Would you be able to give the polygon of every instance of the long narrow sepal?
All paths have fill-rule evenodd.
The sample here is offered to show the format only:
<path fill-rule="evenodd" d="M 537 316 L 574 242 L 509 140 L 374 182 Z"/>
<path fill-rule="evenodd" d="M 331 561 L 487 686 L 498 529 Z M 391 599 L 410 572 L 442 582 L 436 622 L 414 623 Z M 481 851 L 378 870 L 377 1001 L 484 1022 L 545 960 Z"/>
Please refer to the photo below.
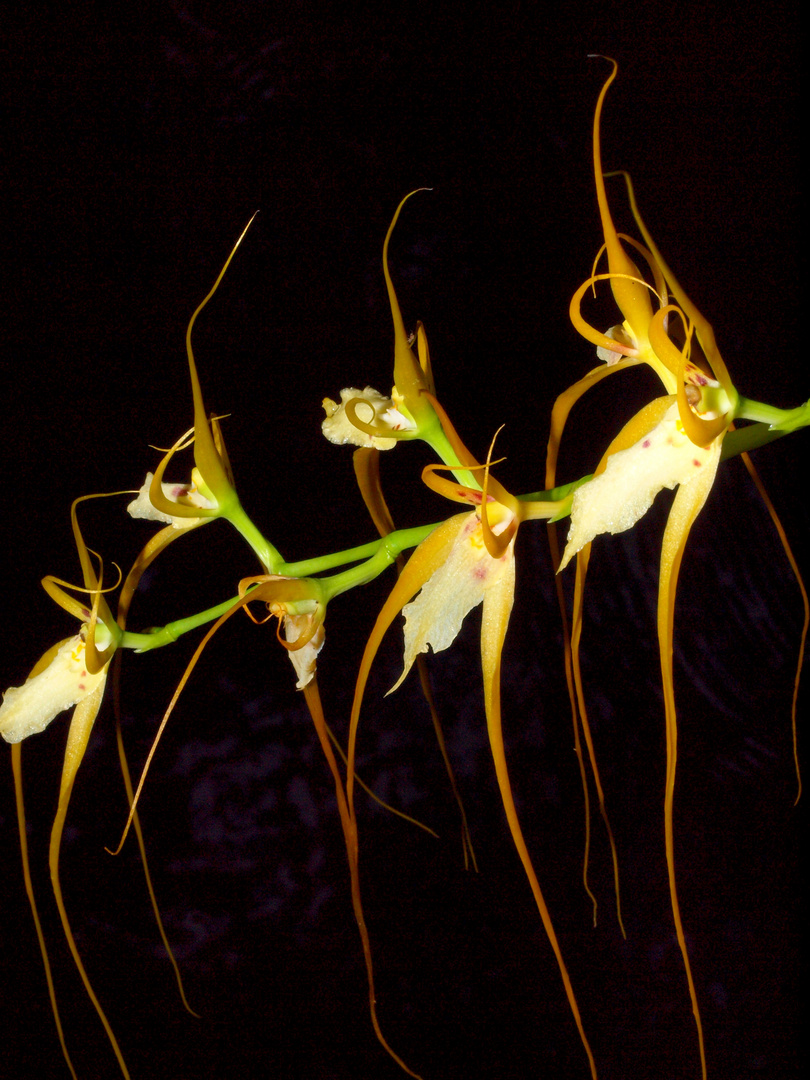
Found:
<path fill-rule="evenodd" d="M 49 862 L 51 881 L 55 900 L 67 942 L 76 967 L 86 991 L 100 1019 L 119 1065 L 122 1075 L 129 1080 L 130 1075 L 118 1043 L 108 1019 L 94 991 L 75 942 L 63 898 L 59 874 L 59 859 L 62 836 L 75 778 L 87 747 L 88 740 L 102 701 L 104 686 L 103 680 L 92 694 L 77 705 L 72 718 L 69 731 L 61 780 L 58 805 L 52 830 L 49 851 Z"/>
<path fill-rule="evenodd" d="M 218 451 L 205 408 L 191 342 L 192 331 L 197 318 L 216 292 L 230 264 L 255 218 L 257 211 L 248 222 L 236 242 L 210 290 L 191 316 L 186 333 L 186 346 L 194 405 L 195 462 L 207 486 L 221 505 L 233 491 L 227 454 L 224 459 Z"/>
<path fill-rule="evenodd" d="M 338 808 L 350 870 L 352 905 L 361 940 L 367 977 L 370 1016 L 376 1037 L 391 1058 L 410 1076 L 417 1080 L 422 1080 L 392 1049 L 383 1035 L 377 1014 L 372 957 L 370 939 L 362 904 L 359 873 L 359 843 L 356 819 L 350 807 L 337 763 L 332 750 L 316 678 L 313 678 L 303 689 L 305 700 L 334 782 Z"/>
<path fill-rule="evenodd" d="M 571 1010 L 589 1061 L 591 1075 L 595 1080 L 597 1073 L 593 1055 L 584 1030 L 578 1006 L 546 902 L 538 881 L 519 822 L 510 783 L 506 760 L 501 720 L 500 679 L 501 656 L 514 596 L 515 573 L 514 561 L 510 560 L 509 568 L 485 595 L 481 634 L 481 647 L 485 705 L 490 745 L 503 804 L 512 837 L 530 886 L 550 944 L 555 955 Z"/>
<path fill-rule="evenodd" d="M 696 1027 L 703 1080 L 707 1077 L 705 1049 L 701 1018 L 677 894 L 674 841 L 674 795 L 677 759 L 677 717 L 674 694 L 673 663 L 674 610 L 679 569 L 689 532 L 711 489 L 720 457 L 720 443 L 714 445 L 712 458 L 690 483 L 679 485 L 669 516 L 662 545 L 657 621 L 665 710 L 667 760 L 664 813 L 666 857 L 671 905 L 676 934 L 683 960 Z"/>

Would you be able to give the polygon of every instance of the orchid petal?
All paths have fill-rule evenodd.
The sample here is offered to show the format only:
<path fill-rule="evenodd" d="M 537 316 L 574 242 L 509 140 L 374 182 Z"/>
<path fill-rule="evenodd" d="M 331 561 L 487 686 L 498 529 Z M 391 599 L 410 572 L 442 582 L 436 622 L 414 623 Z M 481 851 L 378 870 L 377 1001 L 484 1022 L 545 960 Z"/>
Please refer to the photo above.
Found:
<path fill-rule="evenodd" d="M 560 444 L 564 428 L 571 410 L 578 400 L 591 388 L 608 376 L 626 368 L 640 364 L 641 360 L 635 357 L 626 357 L 610 366 L 602 365 L 593 369 L 557 397 L 552 412 L 546 460 L 545 486 L 548 491 L 556 486 L 556 470 Z"/>
<path fill-rule="evenodd" d="M 396 529 L 381 487 L 379 463 L 379 451 L 372 448 L 360 448 L 353 453 L 353 464 L 356 478 L 361 495 L 375 526 L 381 537 L 385 537 Z"/>
<path fill-rule="evenodd" d="M 106 667 L 92 675 L 87 669 L 84 640 L 80 634 L 60 642 L 41 658 L 48 661 L 44 668 L 39 664 L 27 681 L 20 687 L 11 687 L 5 692 L 0 710 L 0 733 L 8 743 L 15 743 L 44 730 L 60 713 L 90 696 L 106 680 Z"/>
<path fill-rule="evenodd" d="M 713 476 L 720 453 L 720 443 L 713 443 L 707 448 L 696 447 L 682 430 L 676 405 L 670 405 L 663 417 L 630 447 L 609 454 L 604 474 L 596 476 L 577 490 L 573 498 L 569 536 L 560 569 L 564 569 L 572 556 L 597 535 L 607 532 L 615 534 L 631 528 L 647 511 L 660 490 L 690 483 L 708 469 Z"/>
<path fill-rule="evenodd" d="M 56 904 L 68 946 L 85 989 L 102 1023 L 125 1080 L 129 1080 L 130 1075 L 119 1046 L 109 1022 L 93 989 L 82 961 L 72 932 L 63 898 L 59 874 L 59 856 L 64 825 L 76 775 L 84 755 L 94 723 L 101 705 L 106 675 L 106 669 L 103 678 L 91 693 L 78 704 L 71 720 L 61 779 L 58 806 L 51 834 L 49 853 L 50 876 Z"/>
<path fill-rule="evenodd" d="M 321 424 L 323 433 L 328 440 L 337 445 L 350 444 L 363 447 L 373 447 L 380 450 L 388 450 L 396 446 L 397 438 L 391 433 L 416 431 L 416 424 L 398 410 L 393 399 L 386 397 L 371 387 L 366 387 L 363 391 L 353 388 L 346 388 L 340 391 L 341 400 L 339 404 L 329 398 L 324 398 L 322 404 L 327 416 Z"/>
<path fill-rule="evenodd" d="M 426 652 L 431 645 L 433 652 L 443 651 L 453 643 L 467 614 L 484 599 L 487 591 L 495 585 L 513 562 L 511 551 L 498 559 L 493 559 L 484 546 L 481 523 L 475 512 L 465 516 L 443 564 L 436 569 L 422 587 L 418 597 L 402 609 L 405 619 L 405 653 L 403 673 L 388 693 L 395 691 L 406 677 L 417 655 Z"/>
<path fill-rule="evenodd" d="M 672 293 L 690 321 L 694 324 L 699 342 L 716 378 L 727 392 L 733 408 L 736 403 L 738 395 L 732 384 L 728 371 L 717 346 L 712 326 L 692 302 L 677 280 L 661 254 L 639 212 L 631 179 L 628 173 L 623 173 L 627 187 L 629 201 L 634 218 L 653 256 L 659 265 Z"/>
<path fill-rule="evenodd" d="M 191 342 L 192 331 L 197 318 L 216 292 L 230 264 L 255 218 L 255 212 L 237 240 L 210 290 L 191 316 L 186 333 L 186 348 L 192 389 L 194 410 L 194 452 L 195 462 L 204 480 L 206 486 L 212 493 L 221 509 L 235 496 L 227 454 L 221 455 L 217 448 L 215 434 L 221 444 L 221 431 L 212 431 L 205 408 Z"/>
<path fill-rule="evenodd" d="M 605 188 L 601 154 L 601 114 L 607 91 L 617 74 L 618 66 L 614 60 L 607 58 L 614 68 L 601 90 L 596 105 L 593 129 L 593 156 L 598 203 L 611 275 L 611 288 L 617 304 L 630 327 L 634 338 L 641 345 L 646 340 L 646 330 L 652 316 L 652 308 L 648 288 L 644 285 L 636 265 L 623 248 L 611 217 Z"/>

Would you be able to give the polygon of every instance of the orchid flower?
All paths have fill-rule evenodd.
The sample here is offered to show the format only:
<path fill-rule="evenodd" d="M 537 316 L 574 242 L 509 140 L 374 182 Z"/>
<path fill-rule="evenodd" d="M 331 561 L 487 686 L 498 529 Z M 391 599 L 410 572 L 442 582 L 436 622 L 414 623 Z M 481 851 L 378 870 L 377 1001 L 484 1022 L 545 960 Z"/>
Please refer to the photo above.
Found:
<path fill-rule="evenodd" d="M 0 732 L 11 745 L 26 885 L 46 974 L 53 1013 L 66 1063 L 75 1077 L 62 1029 L 47 952 L 31 885 L 24 834 L 24 813 L 22 793 L 21 741 L 30 735 L 44 730 L 58 714 L 75 704 L 68 734 L 56 813 L 51 834 L 49 859 L 52 888 L 66 938 L 80 976 L 104 1027 L 124 1077 L 130 1077 L 118 1043 L 87 976 L 72 933 L 63 899 L 59 875 L 59 857 L 64 826 L 74 783 L 102 702 L 110 662 L 121 641 L 122 633 L 112 616 L 102 588 L 101 572 L 97 575 L 78 523 L 77 505 L 89 496 L 74 501 L 71 508 L 71 523 L 83 574 L 84 586 L 81 590 L 50 575 L 42 581 L 44 588 L 57 603 L 81 622 L 80 633 L 55 645 L 39 660 L 24 686 L 6 691 L 0 713 Z M 87 593 L 93 599 L 90 606 L 81 603 L 65 592 L 63 587 Z"/>
<path fill-rule="evenodd" d="M 418 359 L 412 351 L 413 340 L 406 332 L 388 267 L 388 252 L 390 239 L 404 203 L 414 194 L 425 189 L 417 189 L 404 197 L 396 210 L 384 239 L 382 263 L 394 326 L 394 385 L 389 399 L 369 386 L 363 391 L 352 388 L 342 389 L 340 404 L 327 397 L 322 403 L 327 416 L 322 425 L 323 434 L 332 442 L 341 445 L 348 443 L 363 447 L 374 447 L 382 450 L 392 449 L 398 441 L 425 437 L 436 424 L 436 416 L 422 395 L 424 391 L 434 393 L 432 373 L 424 329 L 419 324 Z"/>
<path fill-rule="evenodd" d="M 238 598 L 219 607 L 224 609 L 205 635 L 192 656 L 165 712 L 142 771 L 121 840 L 115 853 L 122 850 L 148 770 L 160 739 L 182 691 L 208 643 L 221 627 L 238 611 L 245 610 L 254 623 L 261 624 L 274 617 L 278 619 L 277 639 L 291 656 L 299 689 L 304 689 L 315 676 L 317 656 L 324 643 L 324 621 L 328 596 L 321 581 L 316 579 L 296 578 L 272 574 L 266 574 L 242 579 L 239 584 Z M 255 602 L 265 603 L 267 616 L 258 619 L 249 608 Z"/>
<path fill-rule="evenodd" d="M 76 634 L 59 642 L 45 653 L 21 687 L 11 687 L 5 692 L 0 710 L 0 733 L 7 742 L 15 743 L 44 730 L 62 711 L 92 699 L 95 707 L 84 711 L 93 714 L 84 721 L 92 728 L 103 694 L 109 662 L 116 648 L 120 634 L 106 601 L 78 524 L 76 509 L 80 499 L 73 502 L 71 520 L 84 578 L 84 591 L 93 599 L 90 606 L 81 603 L 65 592 L 61 586 L 72 587 L 54 577 L 46 577 L 42 582 L 51 597 L 64 609 L 79 619 L 81 626 Z"/>
<path fill-rule="evenodd" d="M 233 477 L 218 418 L 208 419 L 191 342 L 192 332 L 197 318 L 215 293 L 254 219 L 255 213 L 240 235 L 210 290 L 191 316 L 186 333 L 186 348 L 193 396 L 194 420 L 193 434 L 195 467 L 189 484 L 173 485 L 164 483 L 164 474 L 175 453 L 187 445 L 190 432 L 180 438 L 164 457 L 153 474 L 149 474 L 146 483 L 128 509 L 133 517 L 145 517 L 170 523 L 176 528 L 195 526 L 210 518 L 224 517 L 236 528 L 253 549 L 266 571 L 270 572 L 282 561 L 278 552 L 260 533 L 244 510 L 235 489 Z"/>
<path fill-rule="evenodd" d="M 592 1077 L 596 1076 L 595 1062 L 582 1025 L 579 1009 L 546 904 L 518 820 L 507 767 L 501 721 L 500 682 L 501 655 L 514 597 L 515 580 L 514 547 L 517 530 L 523 520 L 551 518 L 559 514 L 567 501 L 520 501 L 490 476 L 492 446 L 485 465 L 478 464 L 457 435 L 447 415 L 434 397 L 424 394 L 439 419 L 455 459 L 450 465 L 427 465 L 422 474 L 425 484 L 449 499 L 474 506 L 473 510 L 450 518 L 436 528 L 413 552 L 376 621 L 363 654 L 356 685 L 349 736 L 347 783 L 349 812 L 354 820 L 353 775 L 360 711 L 370 668 L 385 633 L 401 610 L 405 615 L 405 660 L 403 674 L 388 693 L 400 686 L 416 657 L 431 646 L 435 652 L 447 648 L 455 638 L 467 613 L 482 603 L 481 648 L 485 706 L 489 738 L 500 792 L 511 833 L 558 964 L 570 1006 L 589 1061 Z M 471 488 L 435 474 L 440 469 L 484 474 L 483 488 Z"/>
<path fill-rule="evenodd" d="M 571 406 L 589 389 L 606 376 L 639 363 L 646 363 L 658 374 L 667 393 L 677 395 L 678 416 L 682 429 L 694 444 L 703 448 L 723 436 L 741 409 L 741 400 L 729 377 L 710 324 L 690 300 L 667 265 L 640 216 L 629 176 L 625 175 L 633 214 L 647 247 L 631 237 L 617 232 L 610 213 L 601 156 L 601 114 L 607 91 L 617 74 L 618 66 L 611 60 L 613 69 L 602 88 L 596 105 L 593 130 L 593 155 L 598 203 L 605 242 L 596 261 L 604 250 L 608 257 L 608 273 L 593 273 L 576 291 L 570 303 L 570 316 L 578 332 L 597 347 L 597 354 L 605 365 L 594 369 L 560 396 L 554 406 L 548 451 L 546 485 L 552 487 L 560 440 Z M 602 333 L 589 324 L 581 314 L 581 305 L 587 291 L 603 280 L 608 281 L 624 321 Z M 677 317 L 683 325 L 686 344 L 680 349 L 669 336 L 669 323 Z M 691 357 L 693 339 L 697 340 L 713 374 L 706 373 Z M 635 249 L 649 269 L 653 279 L 649 284 L 626 248 Z M 679 303 L 669 303 L 670 293 Z"/>
<path fill-rule="evenodd" d="M 388 266 L 388 255 L 390 239 L 403 207 L 413 194 L 428 189 L 420 188 L 406 195 L 397 208 L 384 240 L 382 263 L 394 328 L 394 384 L 389 398 L 368 385 L 363 391 L 353 388 L 343 388 L 340 404 L 329 398 L 322 400 L 326 416 L 322 424 L 322 432 L 333 444 L 390 450 L 400 441 L 420 439 L 426 442 L 447 465 L 454 460 L 454 453 L 434 404 L 435 389 L 426 332 L 422 323 L 418 322 L 415 334 L 408 336 Z M 479 487 L 471 475 L 458 474 L 458 478 L 473 487 Z"/>
<path fill-rule="evenodd" d="M 617 533 L 633 527 L 663 488 L 678 488 L 668 519 L 662 546 L 657 622 L 665 705 L 667 760 L 664 811 L 665 843 L 671 906 L 696 1025 L 702 1074 L 706 1078 L 706 1058 L 701 1019 L 680 912 L 676 886 L 673 819 L 677 739 L 677 722 L 673 686 L 673 619 L 678 572 L 689 532 L 711 489 L 721 457 L 723 439 L 737 416 L 753 415 L 732 384 L 709 323 L 690 300 L 664 260 L 640 216 L 629 177 L 625 175 L 633 215 L 646 244 L 617 232 L 609 212 L 601 157 L 600 122 L 605 95 L 617 72 L 616 62 L 610 61 L 613 68 L 598 97 L 593 130 L 593 153 L 597 194 L 608 262 L 608 273 L 593 273 L 573 296 L 569 310 L 576 329 L 595 346 L 605 367 L 595 369 L 561 395 L 555 404 L 548 450 L 546 484 L 553 485 L 559 442 L 570 408 L 585 391 L 608 374 L 644 361 L 657 372 L 668 394 L 649 403 L 627 423 L 605 453 L 591 480 L 573 493 L 571 525 L 560 571 L 578 553 L 572 640 L 573 677 L 603 814 L 604 797 L 596 770 L 583 693 L 579 659 L 583 595 L 591 541 L 603 532 Z M 608 280 L 624 321 L 602 334 L 583 319 L 580 306 L 587 291 L 601 281 Z M 635 249 L 652 275 L 652 284 L 645 279 L 627 248 Z M 685 344 L 677 346 L 670 336 L 670 322 L 680 322 Z M 695 342 L 699 345 L 711 371 L 710 375 L 692 359 Z"/>

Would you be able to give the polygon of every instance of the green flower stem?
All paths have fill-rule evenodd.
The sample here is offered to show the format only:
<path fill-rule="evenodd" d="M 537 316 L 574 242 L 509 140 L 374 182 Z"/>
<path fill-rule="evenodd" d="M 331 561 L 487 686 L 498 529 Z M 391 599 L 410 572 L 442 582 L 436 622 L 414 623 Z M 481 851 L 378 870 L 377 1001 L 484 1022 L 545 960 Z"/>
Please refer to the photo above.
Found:
<path fill-rule="evenodd" d="M 242 536 L 254 552 L 262 565 L 269 573 L 279 573 L 279 567 L 283 565 L 282 557 L 272 544 L 264 537 L 246 513 L 235 493 L 232 500 L 221 510 L 221 516 L 226 518 Z"/>
<path fill-rule="evenodd" d="M 287 577 L 305 577 L 332 567 L 365 558 L 361 565 L 322 581 L 324 596 L 327 601 L 336 595 L 373 580 L 389 566 L 403 550 L 419 545 L 440 523 L 432 523 L 428 525 L 399 531 L 366 545 L 301 563 L 280 564 L 275 571 Z M 186 633 L 212 622 L 226 613 L 239 600 L 239 596 L 234 596 L 224 602 L 191 616 L 179 619 L 147 633 L 124 632 L 117 646 L 144 652 L 170 644 Z"/>
<path fill-rule="evenodd" d="M 213 621 L 222 616 L 240 599 L 237 595 L 202 612 L 172 622 L 147 633 L 124 632 L 118 647 L 134 649 L 139 652 L 144 652 L 170 644 L 186 633 Z"/>
<path fill-rule="evenodd" d="M 765 423 L 755 423 L 727 433 L 723 441 L 721 457 L 722 462 L 741 453 L 751 451 L 768 444 L 788 434 L 797 428 L 784 429 L 772 427 Z M 805 420 L 804 424 L 798 426 L 806 426 L 809 420 Z"/>
<path fill-rule="evenodd" d="M 340 594 L 358 586 L 366 584 L 377 577 L 389 566 L 393 563 L 402 551 L 420 544 L 441 523 L 432 523 L 430 525 L 395 531 L 379 541 L 375 553 L 363 563 L 342 573 L 323 580 L 324 594 L 327 601 Z"/>
<path fill-rule="evenodd" d="M 810 401 L 792 410 L 784 410 L 740 396 L 735 413 L 736 417 L 752 420 L 778 430 L 779 434 L 786 434 L 810 424 Z"/>
<path fill-rule="evenodd" d="M 593 478 L 593 474 L 587 474 L 577 480 L 547 491 L 539 491 L 518 496 L 519 501 L 524 501 L 553 502 L 567 500 L 569 496 L 573 495 L 574 491 Z M 557 520 L 560 514 L 557 514 L 553 520 Z"/>
<path fill-rule="evenodd" d="M 324 556 L 301 561 L 281 564 L 276 572 L 291 577 L 307 577 L 354 562 L 365 560 L 375 555 L 379 548 L 381 542 L 379 539 L 363 545 Z"/>

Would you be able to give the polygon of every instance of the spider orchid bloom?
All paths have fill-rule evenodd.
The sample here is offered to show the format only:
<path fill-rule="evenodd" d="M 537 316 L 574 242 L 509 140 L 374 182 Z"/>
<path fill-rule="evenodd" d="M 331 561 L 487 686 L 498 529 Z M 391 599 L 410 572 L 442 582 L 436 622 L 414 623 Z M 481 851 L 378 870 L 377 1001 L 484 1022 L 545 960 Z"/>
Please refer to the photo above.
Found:
<path fill-rule="evenodd" d="M 362 391 L 352 388 L 342 389 L 340 404 L 327 397 L 322 403 L 327 417 L 322 424 L 323 433 L 332 442 L 386 450 L 394 447 L 398 441 L 419 438 L 431 443 L 441 431 L 436 414 L 426 396 L 435 394 L 428 344 L 423 325 L 418 322 L 416 336 L 417 355 L 413 350 L 414 339 L 407 334 L 388 266 L 388 253 L 390 238 L 405 202 L 424 187 L 408 194 L 398 206 L 385 237 L 382 263 L 394 327 L 394 385 L 388 398 L 369 386 Z"/>
<path fill-rule="evenodd" d="M 607 374 L 639 362 L 649 363 L 659 375 L 669 395 L 650 402 L 627 424 L 609 446 L 592 479 L 573 494 L 571 526 L 561 569 L 579 552 L 572 629 L 572 650 L 576 696 L 594 767 L 578 658 L 582 621 L 582 605 L 591 541 L 603 532 L 619 533 L 635 525 L 661 489 L 678 487 L 664 534 L 660 567 L 657 624 L 665 709 L 667 760 L 664 806 L 665 846 L 673 921 L 683 961 L 697 1034 L 702 1076 L 708 1075 L 701 1019 L 676 889 L 674 842 L 674 789 L 677 754 L 677 719 L 673 682 L 674 607 L 679 570 L 688 535 L 712 488 L 725 439 L 740 401 L 715 341 L 712 327 L 687 296 L 662 257 L 640 215 L 629 177 L 625 174 L 631 209 L 646 246 L 616 232 L 609 212 L 602 168 L 599 130 L 603 101 L 618 68 L 612 60 L 613 70 L 600 92 L 595 116 L 593 140 L 597 194 L 608 259 L 608 274 L 593 274 L 572 299 L 570 313 L 577 330 L 594 344 L 606 367 L 592 371 L 558 398 L 553 411 L 545 482 L 553 482 L 560 437 L 570 408 L 587 389 Z M 599 280 L 608 280 L 625 322 L 603 335 L 584 321 L 579 308 L 586 291 Z M 636 249 L 652 271 L 655 287 L 646 283 L 622 241 Z M 691 349 L 695 337 L 713 373 L 713 378 L 691 361 Z M 669 319 L 681 320 L 685 342 L 680 349 L 668 334 Z M 658 309 L 653 312 L 652 295 L 658 299 Z M 603 813 L 603 794 L 597 781 Z M 670 292 L 678 303 L 668 302 Z"/>
<path fill-rule="evenodd" d="M 120 851 L 128 833 L 150 764 L 169 719 L 186 684 L 210 640 L 225 623 L 240 610 L 244 610 L 255 624 L 260 625 L 275 617 L 280 621 L 277 634 L 280 644 L 289 652 L 297 677 L 297 689 L 307 689 L 314 680 L 317 656 L 324 643 L 324 623 L 327 599 L 322 582 L 311 578 L 290 578 L 270 573 L 241 579 L 238 598 L 210 627 L 191 658 L 164 714 L 147 757 L 134 797 L 131 801 L 130 812 L 116 854 Z M 264 602 L 268 613 L 262 618 L 257 618 L 249 608 L 255 602 Z"/>
<path fill-rule="evenodd" d="M 562 510 L 559 502 L 519 501 L 490 476 L 492 446 L 485 465 L 480 465 L 461 442 L 441 405 L 430 395 L 426 395 L 456 456 L 454 465 L 428 465 L 423 472 L 423 479 L 430 488 L 454 501 L 474 505 L 473 511 L 456 515 L 437 527 L 413 552 L 382 609 L 369 637 L 358 673 L 349 734 L 347 776 L 347 801 L 353 819 L 354 764 L 360 711 L 371 665 L 385 633 L 401 610 L 405 615 L 405 657 L 403 674 L 389 693 L 401 684 L 417 655 L 431 646 L 435 652 L 447 648 L 456 637 L 467 612 L 482 603 L 481 648 L 485 706 L 489 738 L 499 787 L 512 838 L 520 857 L 550 943 L 555 954 L 570 1006 L 594 1077 L 596 1069 L 552 922 L 518 821 L 506 761 L 501 720 L 500 681 L 501 655 L 514 598 L 515 581 L 514 542 L 520 523 L 529 518 L 553 518 Z M 484 472 L 483 487 L 479 491 L 434 474 L 439 470 Z"/>
<path fill-rule="evenodd" d="M 548 450 L 546 486 L 552 488 L 561 434 L 572 406 L 588 389 L 607 375 L 642 362 L 652 367 L 661 379 L 667 393 L 676 395 L 681 429 L 695 446 L 702 448 L 723 437 L 734 418 L 739 399 L 717 345 L 711 325 L 687 296 L 662 256 L 639 213 L 629 175 L 624 174 L 632 213 L 647 246 L 616 230 L 609 209 L 602 166 L 600 128 L 602 109 L 606 94 L 617 73 L 617 64 L 611 60 L 613 68 L 598 97 L 593 130 L 593 154 L 597 195 L 605 243 L 599 252 L 607 251 L 608 273 L 593 273 L 573 295 L 569 314 L 578 332 L 597 347 L 598 355 L 605 365 L 592 370 L 560 396 L 554 406 Z M 603 333 L 586 322 L 579 309 L 586 292 L 602 280 L 608 280 L 624 321 Z M 669 323 L 676 317 L 683 325 L 686 342 L 680 349 L 669 335 Z M 709 375 L 691 359 L 692 341 L 696 338 L 713 374 Z M 647 282 L 626 247 L 634 248 L 648 266 L 654 283 Z M 678 304 L 668 302 L 671 293 Z"/>
<path fill-rule="evenodd" d="M 0 731 L 12 745 L 12 764 L 16 791 L 24 875 L 49 990 L 51 1005 L 64 1058 L 73 1076 L 77 1075 L 70 1059 L 56 999 L 54 981 L 30 877 L 22 786 L 21 740 L 47 726 L 61 712 L 75 704 L 67 737 L 57 805 L 49 844 L 49 864 L 52 889 L 65 937 L 82 983 L 98 1015 L 125 1080 L 130 1075 L 114 1033 L 91 984 L 73 936 L 61 888 L 59 866 L 62 837 L 73 789 L 103 698 L 110 662 L 123 637 L 123 621 L 118 626 L 105 599 L 100 570 L 96 573 L 77 520 L 77 505 L 83 501 L 104 496 L 91 495 L 75 500 L 71 508 L 71 522 L 84 580 L 84 590 L 48 575 L 41 583 L 51 597 L 83 624 L 78 634 L 54 646 L 36 665 L 24 686 L 7 691 L 0 713 Z M 63 587 L 89 594 L 93 598 L 89 607 L 74 599 Z"/>
<path fill-rule="evenodd" d="M 15 743 L 44 730 L 59 714 L 72 706 L 82 705 L 83 723 L 88 735 L 100 707 L 110 659 L 115 651 L 120 634 L 105 599 L 78 525 L 76 514 L 77 499 L 71 510 L 71 519 L 83 573 L 85 592 L 92 596 L 92 606 L 83 605 L 59 586 L 68 584 L 50 576 L 43 579 L 43 586 L 53 599 L 82 623 L 78 633 L 57 643 L 42 656 L 22 686 L 9 688 L 5 693 L 0 711 L 0 733 L 7 742 Z"/>

